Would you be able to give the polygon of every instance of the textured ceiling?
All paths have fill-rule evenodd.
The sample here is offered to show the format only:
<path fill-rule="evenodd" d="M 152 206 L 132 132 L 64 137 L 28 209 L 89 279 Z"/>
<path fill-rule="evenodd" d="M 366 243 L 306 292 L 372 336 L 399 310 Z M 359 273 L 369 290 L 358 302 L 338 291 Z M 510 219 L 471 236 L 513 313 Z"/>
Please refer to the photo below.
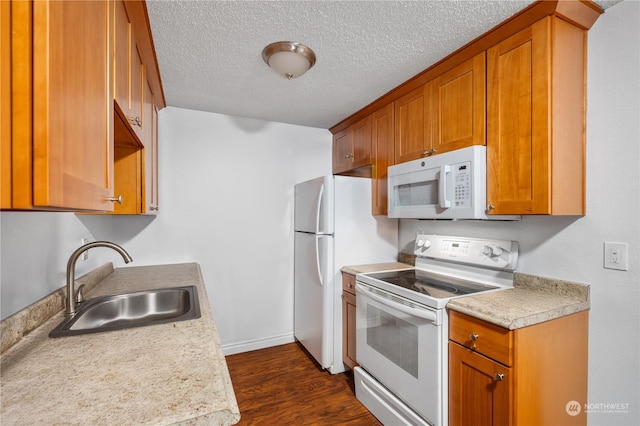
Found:
<path fill-rule="evenodd" d="M 324 128 L 332 126 L 530 4 L 530 0 L 366 1 L 226 1 L 146 0 L 167 105 L 238 116 Z M 289 80 L 280 77 L 263 62 L 261 52 L 266 45 L 281 40 L 297 41 L 311 47 L 317 55 L 316 65 L 300 78 Z M 597 1 L 605 8 L 619 1 Z"/>

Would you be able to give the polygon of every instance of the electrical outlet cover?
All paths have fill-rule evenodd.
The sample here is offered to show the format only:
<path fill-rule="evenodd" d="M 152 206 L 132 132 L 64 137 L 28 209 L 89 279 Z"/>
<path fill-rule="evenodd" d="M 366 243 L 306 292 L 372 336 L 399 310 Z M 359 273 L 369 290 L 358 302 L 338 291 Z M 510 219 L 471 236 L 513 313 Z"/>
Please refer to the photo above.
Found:
<path fill-rule="evenodd" d="M 619 242 L 604 242 L 604 268 L 609 269 L 628 271 L 628 244 Z"/>

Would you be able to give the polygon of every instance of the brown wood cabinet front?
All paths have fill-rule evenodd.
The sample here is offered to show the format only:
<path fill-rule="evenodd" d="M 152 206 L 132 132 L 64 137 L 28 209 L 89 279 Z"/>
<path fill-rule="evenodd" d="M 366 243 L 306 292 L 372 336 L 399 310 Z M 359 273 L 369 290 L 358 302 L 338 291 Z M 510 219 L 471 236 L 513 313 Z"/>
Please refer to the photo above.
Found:
<path fill-rule="evenodd" d="M 432 117 L 429 121 L 433 126 L 430 150 L 437 154 L 474 145 L 485 145 L 486 141 L 486 56 L 484 52 L 437 77 L 431 84 Z"/>
<path fill-rule="evenodd" d="M 388 179 L 387 167 L 393 164 L 394 152 L 394 104 L 391 103 L 372 114 L 371 122 L 372 132 L 372 215 L 387 215 L 388 209 L 388 191 L 387 187 Z"/>
<path fill-rule="evenodd" d="M 486 61 L 484 52 L 438 76 L 423 86 L 414 90 L 395 101 L 395 164 L 474 145 L 484 145 L 486 141 Z"/>
<path fill-rule="evenodd" d="M 511 394 L 513 387 L 513 380 L 512 369 L 493 360 L 470 350 L 454 342 L 449 342 L 449 386 L 450 390 L 449 401 L 450 410 L 449 417 L 449 424 L 471 426 L 510 425 L 513 411 Z"/>
<path fill-rule="evenodd" d="M 2 138 L 3 164 L 5 152 L 11 152 L 11 169 L 2 171 L 3 193 L 9 179 L 11 196 L 3 197 L 2 208 L 17 209 L 70 210 L 112 210 L 113 206 L 110 199 L 113 195 L 113 136 L 112 132 L 113 102 L 110 91 L 109 72 L 111 42 L 109 37 L 110 5 L 107 0 L 86 2 L 37 1 L 10 2 L 11 24 L 11 139 Z M 3 1 L 3 32 L 6 21 L 6 6 Z M 7 47 L 3 38 L 3 54 Z M 3 124 L 7 119 L 3 112 Z"/>
<path fill-rule="evenodd" d="M 430 154 L 431 140 L 432 136 L 430 119 L 431 115 L 431 85 L 427 84 L 412 91 L 394 102 L 395 126 L 394 155 L 394 164 L 410 161 Z"/>
<path fill-rule="evenodd" d="M 333 174 L 348 174 L 352 171 L 355 176 L 364 173 L 356 171 L 371 164 L 371 117 L 368 116 L 341 132 L 335 134 L 333 138 Z M 368 177 L 370 177 L 370 171 L 367 171 Z"/>
<path fill-rule="evenodd" d="M 356 307 L 355 284 L 355 276 L 347 273 L 342 273 L 343 290 L 342 295 L 342 323 L 343 337 L 343 363 L 351 369 L 358 365 L 356 361 Z"/>
<path fill-rule="evenodd" d="M 586 30 L 551 15 L 510 37 L 488 50 L 488 72 L 487 201 L 493 214 L 536 214 L 585 215 L 585 158 L 585 90 Z"/>
<path fill-rule="evenodd" d="M 578 413 L 568 410 L 568 406 L 575 402 L 582 406 L 587 402 L 587 391 L 588 311 L 583 311 L 516 330 L 507 330 L 455 311 L 450 311 L 449 372 L 449 425 L 541 425 L 545 424 L 586 425 L 586 414 L 583 409 Z"/>
<path fill-rule="evenodd" d="M 116 105 L 116 113 L 121 115 L 122 120 L 126 123 L 126 127 L 131 133 L 132 137 L 131 144 L 140 146 L 145 142 L 142 128 L 143 112 L 143 95 L 145 83 L 143 62 L 136 40 L 134 29 L 134 23 L 132 23 L 124 1 L 117 0 L 113 2 L 114 12 L 114 49 L 115 53 L 114 82 L 114 97 Z"/>

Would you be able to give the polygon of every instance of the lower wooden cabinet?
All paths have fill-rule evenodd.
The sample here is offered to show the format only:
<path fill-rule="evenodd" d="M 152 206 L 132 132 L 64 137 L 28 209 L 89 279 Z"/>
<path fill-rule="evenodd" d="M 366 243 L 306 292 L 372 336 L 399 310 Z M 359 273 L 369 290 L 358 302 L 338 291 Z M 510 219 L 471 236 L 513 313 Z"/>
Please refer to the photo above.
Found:
<path fill-rule="evenodd" d="M 450 314 L 449 369 L 449 425 L 586 425 L 586 412 L 580 408 L 587 402 L 587 392 L 588 310 L 516 330 L 508 330 L 451 310 Z"/>
<path fill-rule="evenodd" d="M 348 367 L 352 369 L 357 366 L 356 357 L 356 307 L 355 284 L 355 276 L 347 273 L 342 273 L 343 290 L 342 294 L 343 348 L 343 363 Z"/>

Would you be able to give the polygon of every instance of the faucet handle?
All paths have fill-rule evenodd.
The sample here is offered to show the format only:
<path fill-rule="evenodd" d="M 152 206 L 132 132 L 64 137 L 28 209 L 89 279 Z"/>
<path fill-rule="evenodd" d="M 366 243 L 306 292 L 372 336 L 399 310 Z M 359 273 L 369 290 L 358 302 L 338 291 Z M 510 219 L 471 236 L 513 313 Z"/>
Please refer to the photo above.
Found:
<path fill-rule="evenodd" d="M 76 292 L 75 299 L 76 303 L 81 303 L 85 300 L 84 297 L 83 293 L 83 289 L 85 286 L 85 284 L 83 284 L 79 286 Z"/>

